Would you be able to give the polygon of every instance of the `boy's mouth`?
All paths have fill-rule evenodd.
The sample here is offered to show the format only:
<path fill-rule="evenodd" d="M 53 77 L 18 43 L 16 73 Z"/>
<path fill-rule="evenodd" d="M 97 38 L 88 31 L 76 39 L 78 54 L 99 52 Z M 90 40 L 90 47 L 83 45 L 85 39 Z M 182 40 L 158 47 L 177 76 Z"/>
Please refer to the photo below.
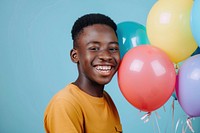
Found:
<path fill-rule="evenodd" d="M 99 65 L 95 67 L 98 72 L 104 75 L 109 75 L 111 72 L 112 67 L 110 66 L 106 66 L 108 65 L 102 66 Z"/>

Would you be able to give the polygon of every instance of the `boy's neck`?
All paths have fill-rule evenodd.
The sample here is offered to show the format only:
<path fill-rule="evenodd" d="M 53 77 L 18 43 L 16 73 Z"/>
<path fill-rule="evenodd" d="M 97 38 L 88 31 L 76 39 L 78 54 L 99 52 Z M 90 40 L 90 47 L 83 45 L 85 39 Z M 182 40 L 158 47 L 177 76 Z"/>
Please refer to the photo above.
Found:
<path fill-rule="evenodd" d="M 102 97 L 103 96 L 104 86 L 104 85 L 97 84 L 90 82 L 90 83 L 82 81 L 78 79 L 72 84 L 74 84 L 80 88 L 78 89 L 80 89 L 86 93 L 92 96 L 97 97 Z"/>

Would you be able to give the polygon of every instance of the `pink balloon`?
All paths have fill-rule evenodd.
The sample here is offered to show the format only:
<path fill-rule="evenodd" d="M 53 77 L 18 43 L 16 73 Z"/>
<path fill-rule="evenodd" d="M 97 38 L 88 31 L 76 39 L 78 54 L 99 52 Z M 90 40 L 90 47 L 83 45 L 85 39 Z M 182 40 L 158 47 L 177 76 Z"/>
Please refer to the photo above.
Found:
<path fill-rule="evenodd" d="M 132 105 L 140 110 L 147 112 L 150 112 L 155 110 L 162 106 L 170 97 L 172 94 L 174 90 L 176 77 L 176 74 L 173 63 L 171 62 L 169 58 L 162 50 L 155 47 L 151 45 L 142 45 L 133 48 L 127 52 L 121 62 L 118 73 L 118 83 L 121 91 L 124 96 Z"/>

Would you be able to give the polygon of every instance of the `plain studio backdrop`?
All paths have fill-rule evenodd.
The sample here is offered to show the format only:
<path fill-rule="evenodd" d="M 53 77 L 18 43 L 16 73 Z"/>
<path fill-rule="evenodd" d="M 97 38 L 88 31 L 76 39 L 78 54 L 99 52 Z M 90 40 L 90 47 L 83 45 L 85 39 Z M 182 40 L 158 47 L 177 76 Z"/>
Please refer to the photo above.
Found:
<path fill-rule="evenodd" d="M 0 133 L 44 133 L 43 122 L 43 117 L 44 111 L 49 101 L 53 95 L 68 84 L 76 79 L 77 75 L 76 65 L 71 62 L 69 54 L 72 47 L 71 33 L 71 28 L 75 20 L 84 14 L 94 12 L 104 13 L 112 18 L 117 23 L 125 21 L 133 21 L 141 24 L 145 26 L 148 14 L 151 8 L 157 0 L 81 0 L 0 0 Z M 153 112 L 148 123 L 146 123 L 140 118 L 146 114 L 140 111 L 127 102 L 121 93 L 117 82 L 117 78 L 116 74 L 110 84 L 105 87 L 106 91 L 111 95 L 119 111 L 124 133 L 176 133 L 181 133 L 182 128 L 186 126 L 185 122 L 187 117 L 179 105 L 178 101 L 174 101 L 174 111 L 172 107 L 173 97 L 171 97 L 165 105 L 157 110 L 157 114 Z M 200 132 L 200 118 L 196 118 L 192 120 L 194 130 L 196 133 Z M 191 133 L 188 129 L 186 133 Z"/>

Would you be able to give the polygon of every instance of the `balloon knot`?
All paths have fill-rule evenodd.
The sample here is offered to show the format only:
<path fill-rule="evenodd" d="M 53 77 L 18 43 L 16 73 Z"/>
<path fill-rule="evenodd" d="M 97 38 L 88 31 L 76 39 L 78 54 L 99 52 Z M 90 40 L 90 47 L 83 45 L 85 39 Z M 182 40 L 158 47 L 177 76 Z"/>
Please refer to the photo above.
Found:
<path fill-rule="evenodd" d="M 146 113 L 142 118 L 141 116 L 141 120 L 145 121 L 143 122 L 145 123 L 149 121 L 150 120 L 151 112 Z"/>

